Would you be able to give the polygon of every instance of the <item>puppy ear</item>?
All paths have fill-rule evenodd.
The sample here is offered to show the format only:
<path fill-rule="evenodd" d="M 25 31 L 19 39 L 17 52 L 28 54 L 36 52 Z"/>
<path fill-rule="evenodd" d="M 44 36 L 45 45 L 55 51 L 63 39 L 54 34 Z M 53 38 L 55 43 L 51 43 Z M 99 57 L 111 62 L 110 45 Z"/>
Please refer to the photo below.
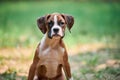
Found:
<path fill-rule="evenodd" d="M 47 33 L 45 32 L 47 31 L 45 21 L 46 23 L 45 16 L 42 17 L 38 18 L 37 21 L 38 28 L 40 29 L 43 34 Z"/>
<path fill-rule="evenodd" d="M 74 23 L 74 18 L 72 16 L 63 14 L 62 15 L 65 20 L 66 21 L 68 30 L 71 32 L 70 30 L 72 27 Z"/>

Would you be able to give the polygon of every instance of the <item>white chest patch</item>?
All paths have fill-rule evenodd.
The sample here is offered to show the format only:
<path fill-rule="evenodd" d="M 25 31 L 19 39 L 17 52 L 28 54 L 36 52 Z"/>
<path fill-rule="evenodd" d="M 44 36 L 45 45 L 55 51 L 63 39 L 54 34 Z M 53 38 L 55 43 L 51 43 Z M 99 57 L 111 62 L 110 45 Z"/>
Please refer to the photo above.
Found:
<path fill-rule="evenodd" d="M 50 47 L 50 46 L 44 49 L 45 45 L 45 40 L 47 36 L 47 34 L 45 34 L 41 41 L 41 43 L 39 47 L 39 58 L 41 56 L 48 55 L 55 55 L 53 54 L 60 56 L 58 55 L 63 55 L 65 50 L 64 48 L 60 46 L 56 48 L 55 49 Z M 52 57 L 53 56 L 51 56 L 51 57 Z"/>
<path fill-rule="evenodd" d="M 58 57 L 63 55 L 65 50 L 64 48 L 60 47 L 59 47 L 55 49 L 51 49 L 53 48 L 49 47 L 43 50 L 41 49 L 39 49 L 40 51 L 39 50 L 40 54 L 39 52 L 39 57 L 44 56 L 54 55 L 58 55 Z M 43 46 L 39 47 L 42 48 L 42 47 Z M 55 56 L 50 56 L 53 57 Z"/>

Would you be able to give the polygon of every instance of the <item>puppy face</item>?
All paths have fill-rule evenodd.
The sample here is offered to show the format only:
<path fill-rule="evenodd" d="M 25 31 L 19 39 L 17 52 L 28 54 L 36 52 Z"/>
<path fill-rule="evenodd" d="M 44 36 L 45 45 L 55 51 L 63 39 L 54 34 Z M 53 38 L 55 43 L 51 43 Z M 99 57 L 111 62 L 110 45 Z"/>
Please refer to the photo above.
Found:
<path fill-rule="evenodd" d="M 48 37 L 50 38 L 59 36 L 62 37 L 64 36 L 65 29 L 66 25 L 65 21 L 61 15 L 50 15 L 49 19 L 47 21 L 47 25 Z"/>
<path fill-rule="evenodd" d="M 45 33 L 43 34 L 47 33 L 48 37 L 52 39 L 54 37 L 58 37 L 58 36 L 62 38 L 63 38 L 65 34 L 65 31 L 66 25 L 70 31 L 71 27 L 72 28 L 74 22 L 74 18 L 72 16 L 64 15 L 66 14 L 52 13 L 54 14 L 50 14 L 45 16 L 38 19 L 37 22 L 39 29 L 43 32 L 41 33 Z"/>

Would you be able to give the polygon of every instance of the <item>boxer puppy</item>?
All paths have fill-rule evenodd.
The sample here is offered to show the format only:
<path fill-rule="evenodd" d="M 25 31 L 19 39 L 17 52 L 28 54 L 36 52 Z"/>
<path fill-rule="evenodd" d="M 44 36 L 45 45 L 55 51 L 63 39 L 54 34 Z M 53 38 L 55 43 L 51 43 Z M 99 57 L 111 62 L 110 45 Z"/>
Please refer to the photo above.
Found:
<path fill-rule="evenodd" d="M 71 75 L 70 66 L 68 60 L 68 56 L 66 48 L 62 39 L 64 37 L 65 33 L 66 26 L 67 27 L 69 31 L 72 27 L 74 23 L 74 18 L 71 16 L 63 14 L 57 13 L 52 13 L 39 18 L 37 21 L 38 26 L 41 31 L 44 35 L 44 36 L 41 41 L 37 47 L 33 61 L 32 65 L 31 66 L 29 71 L 28 80 L 65 80 L 65 79 L 62 72 L 62 68 L 65 73 L 67 80 L 71 80 L 72 79 Z"/>

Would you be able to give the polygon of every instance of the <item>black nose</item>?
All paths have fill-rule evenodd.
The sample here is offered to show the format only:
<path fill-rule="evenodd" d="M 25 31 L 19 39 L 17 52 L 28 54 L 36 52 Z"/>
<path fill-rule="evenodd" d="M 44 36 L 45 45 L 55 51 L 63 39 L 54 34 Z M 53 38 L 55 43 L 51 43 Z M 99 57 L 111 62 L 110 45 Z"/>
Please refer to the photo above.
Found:
<path fill-rule="evenodd" d="M 53 29 L 54 33 L 58 33 L 59 29 L 57 28 L 55 28 Z"/>

